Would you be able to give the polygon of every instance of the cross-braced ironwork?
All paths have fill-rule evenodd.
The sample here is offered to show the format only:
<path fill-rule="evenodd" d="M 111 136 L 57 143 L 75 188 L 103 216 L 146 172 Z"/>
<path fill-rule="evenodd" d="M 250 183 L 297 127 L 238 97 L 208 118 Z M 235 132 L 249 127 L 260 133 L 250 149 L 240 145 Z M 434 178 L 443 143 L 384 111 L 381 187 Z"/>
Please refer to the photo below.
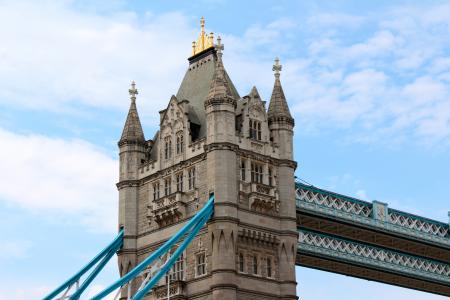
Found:
<path fill-rule="evenodd" d="M 296 182 L 296 201 L 297 209 L 307 210 L 315 213 L 324 214 L 362 224 L 366 226 L 375 227 L 385 230 L 415 237 L 447 245 L 450 245 L 450 236 L 449 225 L 447 224 L 424 218 L 389 208 L 384 203 L 373 201 L 372 203 L 349 197 L 317 188 L 313 186 L 306 185 Z"/>
<path fill-rule="evenodd" d="M 361 201 L 357 201 L 355 200 L 351 201 L 347 199 L 335 197 L 330 195 L 312 191 L 304 189 L 296 189 L 297 199 L 311 203 L 313 203 L 349 213 L 369 217 L 372 212 L 372 208 L 370 207 L 370 203 L 365 203 Z"/>
<path fill-rule="evenodd" d="M 303 231 L 299 231 L 298 248 L 303 251 L 307 251 L 338 258 L 344 260 L 360 263 L 393 270 L 411 275 L 425 277 L 444 282 L 450 283 L 450 265 L 443 263 L 413 256 L 365 244 L 345 240 L 331 236 L 301 230 Z"/>
<path fill-rule="evenodd" d="M 444 224 L 438 223 L 434 221 L 412 215 L 406 215 L 403 213 L 395 210 L 389 209 L 388 216 L 388 222 L 405 227 L 419 231 L 435 235 L 442 237 L 449 237 L 449 227 Z"/>

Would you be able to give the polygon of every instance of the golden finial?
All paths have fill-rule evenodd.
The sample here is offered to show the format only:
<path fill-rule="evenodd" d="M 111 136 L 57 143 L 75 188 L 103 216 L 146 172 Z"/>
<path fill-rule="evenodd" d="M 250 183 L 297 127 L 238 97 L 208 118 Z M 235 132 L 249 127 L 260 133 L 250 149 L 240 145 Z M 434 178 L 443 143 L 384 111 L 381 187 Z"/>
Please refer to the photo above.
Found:
<path fill-rule="evenodd" d="M 206 32 L 204 30 L 205 24 L 205 20 L 203 16 L 202 16 L 200 21 L 201 27 L 201 33 L 202 33 Z"/>
<path fill-rule="evenodd" d="M 195 40 L 192 44 L 192 56 L 193 56 L 203 51 L 212 47 L 214 47 L 214 34 L 211 32 L 209 35 L 205 33 L 205 20 L 203 16 L 200 21 L 201 29 L 200 35 L 196 43 Z"/>

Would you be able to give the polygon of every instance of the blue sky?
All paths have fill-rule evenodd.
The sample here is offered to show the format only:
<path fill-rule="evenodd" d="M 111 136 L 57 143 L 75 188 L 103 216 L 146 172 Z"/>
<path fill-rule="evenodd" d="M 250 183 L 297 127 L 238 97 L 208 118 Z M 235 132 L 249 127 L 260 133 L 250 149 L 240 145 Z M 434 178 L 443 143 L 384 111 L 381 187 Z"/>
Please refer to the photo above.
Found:
<path fill-rule="evenodd" d="M 385 201 L 392 207 L 447 222 L 450 195 L 450 3 L 441 1 L 258 1 L 258 5 L 249 2 L 212 0 L 196 1 L 60 1 L 0 1 L 0 167 L 3 175 L 0 184 L 0 225 L 5 229 L 0 248 L 0 299 L 36 299 L 61 282 L 97 252 L 114 236 L 117 216 L 117 145 L 129 104 L 128 89 L 131 80 L 136 80 L 139 91 L 138 108 L 147 138 L 151 138 L 156 130 L 158 113 L 177 90 L 186 69 L 191 43 L 198 36 L 200 16 L 206 16 L 206 30 L 220 34 L 225 45 L 224 64 L 242 96 L 255 84 L 264 100 L 269 100 L 273 83 L 272 66 L 274 57 L 279 55 L 283 68 L 281 79 L 291 110 L 295 117 L 295 157 L 299 164 L 297 176 L 317 186 L 364 199 Z M 443 297 L 323 272 L 297 268 L 299 296 L 303 299 L 443 299 Z M 118 276 L 114 261 L 94 284 L 97 290 Z"/>

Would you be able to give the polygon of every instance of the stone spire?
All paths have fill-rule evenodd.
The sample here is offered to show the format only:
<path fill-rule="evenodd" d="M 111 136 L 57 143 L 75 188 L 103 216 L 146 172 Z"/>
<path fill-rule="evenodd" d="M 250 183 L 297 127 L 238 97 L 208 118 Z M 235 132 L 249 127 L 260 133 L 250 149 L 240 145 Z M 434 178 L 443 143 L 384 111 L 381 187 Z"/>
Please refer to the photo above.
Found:
<path fill-rule="evenodd" d="M 236 104 L 236 100 L 233 99 L 232 92 L 226 74 L 223 64 L 222 59 L 222 51 L 225 45 L 221 44 L 221 40 L 220 35 L 217 40 L 217 45 L 215 46 L 217 55 L 217 60 L 215 70 L 205 104 L 205 107 L 213 102 L 220 101 L 231 102 Z"/>
<path fill-rule="evenodd" d="M 120 146 L 127 143 L 145 143 L 144 133 L 143 132 L 139 117 L 136 106 L 136 96 L 138 93 L 134 80 L 133 82 L 132 80 L 131 87 L 129 90 L 130 97 L 131 99 L 131 103 L 127 117 L 119 143 L 119 147 Z"/>
<path fill-rule="evenodd" d="M 275 79 L 274 87 L 272 93 L 269 105 L 268 111 L 268 115 L 269 123 L 277 122 L 278 121 L 285 122 L 289 123 L 293 125 L 294 124 L 294 120 L 291 115 L 289 109 L 280 81 L 280 72 L 282 69 L 282 65 L 280 65 L 278 57 L 276 59 L 273 68 Z"/>

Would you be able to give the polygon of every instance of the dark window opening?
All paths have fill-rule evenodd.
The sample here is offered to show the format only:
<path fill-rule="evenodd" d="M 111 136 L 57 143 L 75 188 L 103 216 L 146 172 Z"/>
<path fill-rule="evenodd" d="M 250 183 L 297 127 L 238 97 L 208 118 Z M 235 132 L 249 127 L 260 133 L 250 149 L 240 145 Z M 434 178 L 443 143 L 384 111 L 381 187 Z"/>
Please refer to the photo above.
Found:
<path fill-rule="evenodd" d="M 197 140 L 199 137 L 200 128 L 201 126 L 197 124 L 193 123 L 190 123 L 190 128 L 191 140 L 192 142 Z"/>

